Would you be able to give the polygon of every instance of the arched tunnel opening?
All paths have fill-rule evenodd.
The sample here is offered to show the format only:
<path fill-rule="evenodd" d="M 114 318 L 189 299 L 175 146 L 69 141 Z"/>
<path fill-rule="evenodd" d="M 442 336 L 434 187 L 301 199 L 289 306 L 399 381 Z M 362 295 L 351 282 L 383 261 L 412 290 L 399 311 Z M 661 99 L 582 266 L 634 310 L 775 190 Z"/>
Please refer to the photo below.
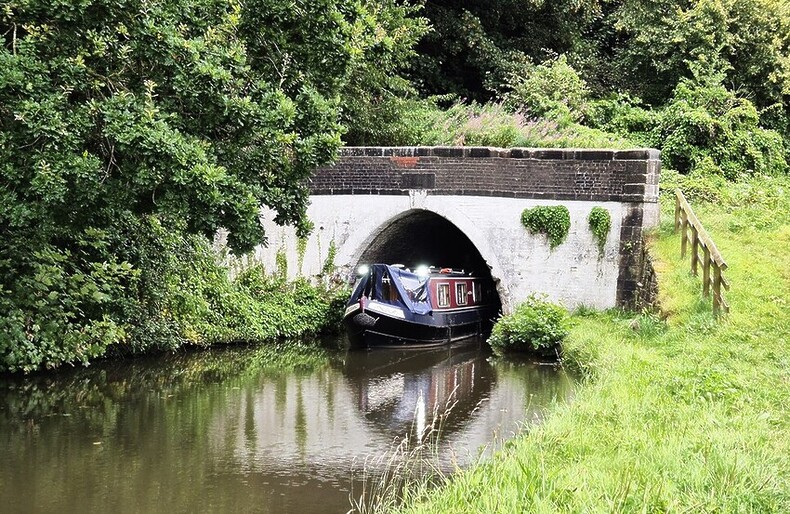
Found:
<path fill-rule="evenodd" d="M 421 265 L 434 266 L 440 268 L 451 268 L 484 278 L 493 279 L 490 269 L 485 260 L 469 237 L 455 225 L 443 217 L 427 210 L 414 210 L 395 220 L 381 231 L 363 252 L 357 264 L 385 263 L 390 264 L 401 264 L 413 269 Z M 501 304 L 499 297 L 495 294 L 497 302 Z"/>

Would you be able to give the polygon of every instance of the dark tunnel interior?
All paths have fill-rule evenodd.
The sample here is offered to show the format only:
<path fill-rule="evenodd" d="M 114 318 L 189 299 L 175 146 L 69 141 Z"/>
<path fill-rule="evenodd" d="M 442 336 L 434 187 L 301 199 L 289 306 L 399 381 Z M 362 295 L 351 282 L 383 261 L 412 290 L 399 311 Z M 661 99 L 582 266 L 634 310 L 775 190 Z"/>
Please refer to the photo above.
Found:
<path fill-rule="evenodd" d="M 381 263 L 392 264 L 399 263 L 411 268 L 421 265 L 459 269 L 481 276 L 490 277 L 490 270 L 480 253 L 466 235 L 453 224 L 444 218 L 429 211 L 414 211 L 395 221 L 383 230 L 364 252 L 361 257 L 360 264 Z"/>

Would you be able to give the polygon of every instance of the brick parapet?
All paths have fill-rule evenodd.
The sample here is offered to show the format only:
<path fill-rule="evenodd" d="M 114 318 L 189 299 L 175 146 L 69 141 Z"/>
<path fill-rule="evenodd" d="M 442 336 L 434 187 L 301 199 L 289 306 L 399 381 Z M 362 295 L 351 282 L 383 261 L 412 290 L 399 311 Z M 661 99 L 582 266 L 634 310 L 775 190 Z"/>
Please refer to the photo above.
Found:
<path fill-rule="evenodd" d="M 658 196 L 659 152 L 651 149 L 617 150 L 583 149 L 537 149 L 521 148 L 507 149 L 483 147 L 345 147 L 335 165 L 317 168 L 309 184 L 313 195 L 344 194 L 372 194 L 405 195 L 411 190 L 419 189 L 433 195 L 462 195 L 555 200 L 614 201 L 634 203 L 656 203 Z"/>

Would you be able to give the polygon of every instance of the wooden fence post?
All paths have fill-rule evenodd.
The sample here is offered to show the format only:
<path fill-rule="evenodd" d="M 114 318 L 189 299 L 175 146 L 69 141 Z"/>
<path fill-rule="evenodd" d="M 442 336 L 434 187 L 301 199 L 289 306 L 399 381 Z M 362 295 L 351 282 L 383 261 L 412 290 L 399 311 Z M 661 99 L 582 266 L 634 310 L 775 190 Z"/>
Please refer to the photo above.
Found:
<path fill-rule="evenodd" d="M 691 264 L 691 268 L 694 275 L 698 275 L 698 265 L 699 257 L 698 253 L 699 245 L 699 234 L 697 229 L 695 225 L 692 225 L 691 229 L 692 235 L 692 245 Z"/>
<path fill-rule="evenodd" d="M 676 232 L 680 227 L 681 205 L 680 194 L 680 190 L 676 190 L 675 201 L 675 214 L 674 231 Z"/>
<path fill-rule="evenodd" d="M 688 215 L 684 209 L 681 214 L 682 221 L 681 222 L 681 258 L 685 257 L 687 251 L 688 233 Z"/>
<path fill-rule="evenodd" d="M 710 267 L 711 263 L 710 252 L 707 245 L 703 245 L 703 294 L 706 298 L 710 296 Z"/>
<path fill-rule="evenodd" d="M 720 312 L 721 306 L 721 272 L 720 268 L 717 263 L 713 262 L 713 311 L 714 315 L 718 316 Z"/>

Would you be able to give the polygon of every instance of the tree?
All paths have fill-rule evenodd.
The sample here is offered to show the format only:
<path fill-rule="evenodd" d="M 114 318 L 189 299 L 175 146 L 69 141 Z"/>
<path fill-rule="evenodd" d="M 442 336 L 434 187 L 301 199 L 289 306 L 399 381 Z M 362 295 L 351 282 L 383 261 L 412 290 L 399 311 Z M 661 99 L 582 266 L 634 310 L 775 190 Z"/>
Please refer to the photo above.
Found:
<path fill-rule="evenodd" d="M 543 0 L 513 0 L 459 1 L 440 0 L 427 3 L 424 13 L 435 29 L 422 40 L 418 48 L 420 55 L 415 64 L 414 78 L 424 93 L 431 94 L 453 93 L 467 99 L 479 101 L 489 100 L 502 92 L 502 87 L 514 70 L 521 70 L 527 62 L 543 62 L 560 54 L 579 55 L 586 54 L 582 47 L 586 45 L 585 34 L 601 15 L 601 3 L 597 0 L 565 0 L 550 2 Z"/>
<path fill-rule="evenodd" d="M 363 4 L 365 15 L 358 18 L 355 28 L 355 45 L 359 50 L 352 56 L 348 80 L 341 92 L 342 106 L 341 121 L 347 130 L 343 138 L 346 143 L 353 145 L 394 144 L 402 143 L 404 139 L 403 131 L 408 130 L 403 121 L 404 114 L 418 95 L 416 89 L 405 73 L 416 53 L 414 49 L 417 43 L 429 30 L 427 19 L 420 17 L 421 6 L 393 1 L 365 0 Z"/>
<path fill-rule="evenodd" d="M 413 78 L 425 94 L 453 93 L 466 99 L 486 101 L 509 92 L 510 75 L 531 71 L 534 65 L 566 54 L 569 63 L 587 84 L 595 98 L 624 93 L 658 107 L 668 101 L 681 79 L 693 79 L 692 66 L 703 66 L 709 74 L 724 73 L 727 87 L 749 98 L 761 110 L 768 110 L 763 118 L 773 127 L 785 130 L 786 137 L 790 136 L 787 119 L 790 111 L 790 3 L 786 0 L 564 0 L 557 2 L 538 0 L 498 0 L 454 2 L 440 0 L 427 3 L 424 13 L 435 29 L 421 41 Z"/>
<path fill-rule="evenodd" d="M 516 110 L 524 110 L 531 115 L 548 118 L 557 121 L 563 126 L 579 121 L 582 117 L 589 92 L 586 84 L 568 63 L 564 55 L 555 60 L 549 60 L 536 66 L 528 68 L 523 74 L 515 74 L 510 80 L 509 86 L 512 90 L 506 94 L 506 102 Z"/>
<path fill-rule="evenodd" d="M 212 237 L 220 227 L 228 229 L 230 249 L 239 254 L 266 240 L 258 219 L 261 204 L 275 209 L 278 222 L 296 224 L 302 234 L 307 230 L 305 180 L 315 166 L 331 160 L 340 142 L 339 95 L 363 40 L 353 31 L 366 12 L 360 3 L 335 0 L 246 0 L 80 1 L 10 0 L 0 12 L 0 185 L 0 367 L 19 370 L 77 360 L 86 362 L 112 345 L 133 345 L 143 339 L 182 337 L 172 311 L 194 309 L 178 299 L 178 284 L 168 282 L 165 271 L 189 264 L 171 259 L 191 234 Z"/>
<path fill-rule="evenodd" d="M 661 104 L 671 96 L 681 78 L 693 79 L 693 67 L 702 67 L 709 73 L 723 73 L 730 89 L 743 92 L 751 97 L 760 109 L 778 102 L 786 104 L 790 91 L 790 4 L 785 0 L 665 0 L 658 1 L 625 0 L 612 15 L 615 27 L 622 37 L 620 44 L 614 51 L 614 57 L 619 63 L 619 72 L 624 79 L 621 84 L 637 95 L 654 104 Z"/>

